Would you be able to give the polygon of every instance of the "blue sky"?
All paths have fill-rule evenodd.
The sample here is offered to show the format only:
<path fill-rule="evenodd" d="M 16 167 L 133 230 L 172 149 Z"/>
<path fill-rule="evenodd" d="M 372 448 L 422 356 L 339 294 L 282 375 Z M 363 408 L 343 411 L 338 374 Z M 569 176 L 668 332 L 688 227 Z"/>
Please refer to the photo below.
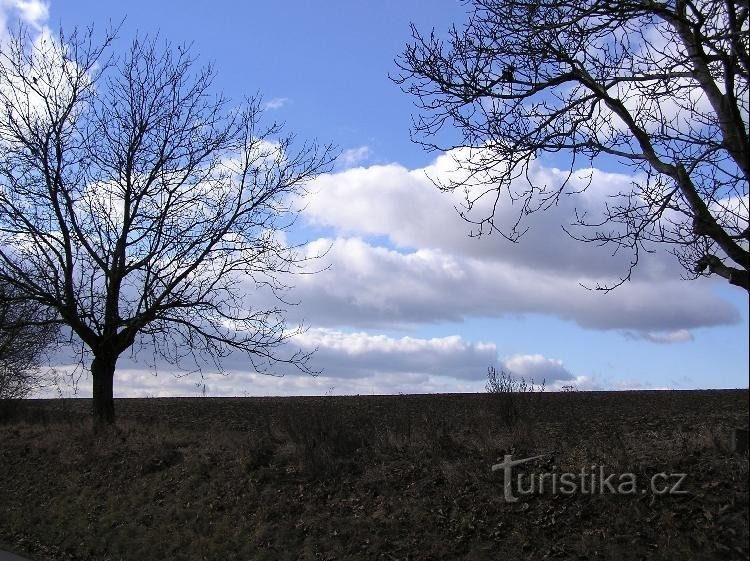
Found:
<path fill-rule="evenodd" d="M 92 23 L 99 29 L 122 20 L 119 48 L 138 34 L 159 34 L 173 43 L 190 42 L 201 61 L 215 65 L 216 87 L 235 99 L 260 93 L 268 105 L 267 118 L 281 120 L 299 137 L 335 143 L 343 153 L 333 172 L 318 179 L 294 238 L 329 246 L 330 271 L 302 279 L 294 293 L 302 302 L 289 317 L 305 320 L 311 329 L 299 344 L 320 349 L 314 363 L 325 372 L 317 379 L 292 374 L 275 379 L 249 373 L 241 358 L 231 361 L 232 375 L 206 377 L 209 395 L 398 393 L 483 390 L 487 365 L 505 367 L 528 377 L 546 378 L 552 388 L 572 383 L 584 389 L 748 387 L 748 295 L 719 281 L 681 282 L 679 267 L 663 252 L 645 259 L 633 282 L 609 294 L 592 293 L 579 286 L 623 272 L 622 263 L 605 250 L 567 240 L 560 227 L 572 213 L 573 203 L 532 219 L 530 236 L 514 247 L 499 238 L 468 239 L 469 227 L 452 212 L 456 200 L 437 192 L 423 172 L 445 173 L 445 156 L 426 152 L 408 138 L 413 103 L 387 76 L 396 70 L 393 61 L 409 38 L 409 23 L 442 31 L 465 18 L 465 7 L 458 1 L 224 2 L 109 2 L 0 0 L 0 23 L 21 17 L 33 26 L 70 29 Z M 115 384 L 116 395 L 195 395 L 194 379 L 152 374 L 140 364 L 124 361 Z M 607 189 L 628 183 L 630 171 L 607 163 L 606 172 L 596 174 L 592 192 L 574 205 L 594 208 Z M 543 160 L 532 171 L 554 179 L 556 160 Z"/>
<path fill-rule="evenodd" d="M 120 35 L 125 45 L 136 33 L 160 34 L 170 41 L 191 43 L 202 61 L 214 63 L 218 73 L 217 86 L 234 99 L 260 92 L 267 101 L 278 100 L 284 104 L 273 116 L 287 121 L 290 128 L 301 135 L 333 141 L 343 149 L 367 146 L 372 150 L 371 162 L 397 162 L 407 166 L 428 164 L 432 157 L 410 142 L 408 131 L 412 104 L 386 76 L 394 70 L 393 59 L 402 48 L 409 34 L 409 22 L 413 21 L 422 27 L 434 25 L 444 27 L 453 20 L 464 17 L 465 7 L 455 1 L 418 2 L 409 0 L 380 2 L 348 1 L 231 2 L 227 1 L 201 2 L 83 2 L 67 1 L 50 3 L 48 24 L 54 29 L 59 22 L 67 29 L 93 22 L 98 27 L 104 27 L 108 21 L 118 23 L 125 18 Z"/>

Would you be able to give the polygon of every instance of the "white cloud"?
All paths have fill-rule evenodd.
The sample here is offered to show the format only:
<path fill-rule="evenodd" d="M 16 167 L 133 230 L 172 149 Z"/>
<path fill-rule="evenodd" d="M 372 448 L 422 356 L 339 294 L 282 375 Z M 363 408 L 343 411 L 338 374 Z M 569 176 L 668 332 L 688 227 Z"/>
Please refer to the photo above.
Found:
<path fill-rule="evenodd" d="M 545 388 L 551 391 L 601 391 L 609 388 L 604 385 L 594 376 L 587 376 L 579 375 L 570 380 L 553 380 L 552 383 L 547 383 Z"/>
<path fill-rule="evenodd" d="M 297 292 L 304 318 L 324 326 L 400 327 L 445 321 L 459 321 L 478 316 L 501 317 L 511 314 L 538 313 L 573 321 L 586 328 L 630 330 L 638 333 L 674 331 L 732 323 L 740 319 L 737 309 L 711 291 L 712 281 L 681 281 L 681 268 L 665 250 L 643 255 L 631 281 L 609 294 L 582 288 L 615 283 L 627 270 L 629 255 L 611 255 L 611 249 L 574 241 L 560 229 L 576 212 L 598 213 L 609 194 L 628 189 L 636 177 L 593 170 L 580 170 L 569 187 L 574 190 L 590 181 L 589 189 L 578 195 L 565 196 L 549 210 L 528 215 L 529 233 L 516 245 L 496 236 L 469 238 L 469 226 L 454 210 L 463 196 L 440 193 L 429 178 L 451 173 L 451 155 L 446 153 L 425 169 L 410 170 L 395 164 L 356 168 L 321 176 L 314 183 L 304 214 L 312 224 L 331 227 L 338 236 L 332 240 L 318 240 L 310 245 L 311 251 L 333 244 L 327 258 L 332 266 L 326 272 L 298 280 Z M 529 170 L 536 182 L 552 185 L 560 183 L 566 173 L 534 162 Z M 497 207 L 496 218 L 505 223 L 513 220 L 518 210 L 506 199 Z"/>
<path fill-rule="evenodd" d="M 470 380 L 483 379 L 487 366 L 497 363 L 497 350 L 495 344 L 467 342 L 458 335 L 446 337 L 428 339 L 408 337 L 395 338 L 383 335 L 375 335 L 364 332 L 346 333 L 332 329 L 316 328 L 298 336 L 295 341 L 305 350 L 318 349 L 312 363 L 322 367 L 326 376 L 338 378 L 363 378 L 386 375 L 399 376 L 403 374 L 429 376 L 441 376 Z"/>
<path fill-rule="evenodd" d="M 265 109 L 270 110 L 276 110 L 281 108 L 289 102 L 289 98 L 285 97 L 277 97 L 269 100 L 265 105 Z"/>
<path fill-rule="evenodd" d="M 556 359 L 550 359 L 538 354 L 533 355 L 515 355 L 503 361 L 504 368 L 517 378 L 524 378 L 529 384 L 532 380 L 535 384 L 547 383 L 564 382 L 568 383 L 576 379 L 564 366 L 562 360 Z"/>
<path fill-rule="evenodd" d="M 46 24 L 49 16 L 49 3 L 39 0 L 0 0 L 0 45 L 6 41 L 8 37 L 8 29 L 17 23 L 21 23 L 29 27 L 40 34 L 49 34 Z"/>
<path fill-rule="evenodd" d="M 368 146 L 364 145 L 359 147 L 347 149 L 337 158 L 336 164 L 338 169 L 347 169 L 361 164 L 371 157 L 372 153 L 371 149 Z"/>
<path fill-rule="evenodd" d="M 440 250 L 428 249 L 405 252 L 373 246 L 358 238 L 340 238 L 333 240 L 319 240 L 308 247 L 311 253 L 333 244 L 326 257 L 331 267 L 318 274 L 297 278 L 293 296 L 302 303 L 294 313 L 321 326 L 347 325 L 362 328 L 401 328 L 445 321 L 461 321 L 476 317 L 505 317 L 516 314 L 540 313 L 575 322 L 585 328 L 611 330 L 655 331 L 687 329 L 735 322 L 739 316 L 736 309 L 707 289 L 708 281 L 685 282 L 674 280 L 656 282 L 634 281 L 608 294 L 583 289 L 578 283 L 588 281 L 585 277 L 567 276 L 510 263 L 448 254 Z"/>
<path fill-rule="evenodd" d="M 398 248 L 439 249 L 448 253 L 527 266 L 539 271 L 550 270 L 560 275 L 613 281 L 625 272 L 630 258 L 622 252 L 614 257 L 611 249 L 579 242 L 570 238 L 560 227 L 569 224 L 576 210 L 595 216 L 600 213 L 606 197 L 615 192 L 629 189 L 634 178 L 628 175 L 602 172 L 598 170 L 581 170 L 570 188 L 578 188 L 591 181 L 588 191 L 576 196 L 565 196 L 548 210 L 526 216 L 523 221 L 530 228 L 518 244 L 512 244 L 495 235 L 478 238 L 469 237 L 472 226 L 462 219 L 455 209 L 464 203 L 463 193 L 444 194 L 437 189 L 430 178 L 439 178 L 451 173 L 452 156 L 447 154 L 438 158 L 433 165 L 421 169 L 409 170 L 397 164 L 375 165 L 365 168 L 356 168 L 321 176 L 313 182 L 305 213 L 312 224 L 333 227 L 340 235 L 385 236 Z M 643 255 L 638 276 L 679 277 L 679 270 L 673 259 L 662 252 L 654 255 Z M 530 171 L 537 183 L 558 184 L 564 180 L 565 172 L 533 162 Z M 513 224 L 520 210 L 512 201 L 503 200 L 494 213 L 498 224 Z M 476 206 L 471 215 L 477 218 L 489 213 L 487 201 Z"/>
<path fill-rule="evenodd" d="M 305 375 L 279 377 L 247 372 L 225 374 L 209 373 L 202 379 L 198 376 L 178 377 L 171 373 L 161 373 L 157 376 L 143 370 L 118 370 L 115 377 L 114 397 L 199 397 L 203 395 L 203 387 L 205 383 L 205 396 L 226 397 L 310 395 L 371 395 L 436 393 L 483 392 L 483 382 L 464 380 L 418 373 L 392 373 L 384 372 L 356 378 L 321 375 L 316 377 Z M 91 392 L 90 383 L 82 385 L 78 397 L 91 397 Z"/>
<path fill-rule="evenodd" d="M 638 339 L 660 344 L 665 344 L 678 343 L 692 341 L 694 338 L 691 332 L 686 329 L 677 329 L 679 330 L 667 331 L 655 331 L 637 332 L 625 331 L 625 336 L 632 339 Z"/>
<path fill-rule="evenodd" d="M 200 375 L 176 376 L 173 368 L 159 369 L 158 375 L 122 357 L 115 378 L 115 396 L 120 397 L 200 396 L 205 383 L 207 395 L 218 396 L 265 395 L 380 394 L 452 392 L 483 392 L 488 367 L 504 368 L 516 375 L 537 381 L 546 380 L 548 388 L 554 389 L 564 384 L 574 383 L 580 387 L 588 387 L 592 384 L 585 376 L 576 377 L 566 369 L 562 361 L 538 355 L 516 355 L 499 362 L 495 343 L 469 342 L 458 335 L 435 338 L 397 337 L 362 332 L 349 333 L 331 329 L 316 328 L 296 337 L 294 343 L 306 350 L 318 349 L 312 364 L 324 370 L 319 377 L 290 372 L 285 376 L 270 376 L 250 371 L 241 356 L 230 356 L 227 361 L 228 375 L 207 371 L 202 379 Z M 79 387 L 79 397 L 90 397 L 90 379 L 84 374 Z M 56 389 L 49 388 L 41 395 L 56 396 Z M 61 366 L 60 372 L 71 371 L 74 367 Z M 63 384 L 64 394 L 69 395 L 72 391 Z"/>
<path fill-rule="evenodd" d="M 0 21 L 4 30 L 13 19 L 18 19 L 23 23 L 31 26 L 40 31 L 49 17 L 49 3 L 38 0 L 0 0 Z"/>
<path fill-rule="evenodd" d="M 0 108 L 0 121 L 4 122 L 0 135 L 0 144 L 18 144 L 16 127 L 23 129 L 34 128 L 40 125 L 44 127 L 54 116 L 55 108 L 68 107 L 73 94 L 72 81 L 77 84 L 77 95 L 83 96 L 91 84 L 88 76 L 80 71 L 76 62 L 67 55 L 68 46 L 60 43 L 47 26 L 40 23 L 47 19 L 43 7 L 34 7 L 32 1 L 20 7 L 18 2 L 0 4 L 0 49 L 7 40 L 7 19 L 19 18 L 33 30 L 28 36 L 30 43 L 22 42 L 23 56 L 21 61 L 3 60 L 3 81 L 0 85 L 0 92 L 11 101 Z M 80 111 L 82 105 L 78 104 L 72 111 Z M 7 119 L 7 115 L 12 115 L 12 120 Z"/>

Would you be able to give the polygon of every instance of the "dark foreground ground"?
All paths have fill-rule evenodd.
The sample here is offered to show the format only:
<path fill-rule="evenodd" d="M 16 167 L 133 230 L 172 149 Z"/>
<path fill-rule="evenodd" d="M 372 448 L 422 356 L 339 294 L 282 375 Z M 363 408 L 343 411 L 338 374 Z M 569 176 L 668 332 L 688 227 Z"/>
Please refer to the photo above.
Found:
<path fill-rule="evenodd" d="M 0 403 L 0 542 L 42 560 L 362 560 L 627 559 L 748 559 L 748 455 L 729 451 L 729 430 L 748 423 L 748 391 L 733 391 L 451 395 L 291 398 L 117 400 L 118 427 L 98 433 L 91 430 L 88 400 Z M 574 493 L 551 489 L 547 478 L 544 491 L 523 496 L 513 480 L 509 490 L 521 499 L 512 504 L 504 499 L 504 474 L 490 469 L 508 453 L 517 459 L 543 454 L 542 458 L 513 467 L 527 488 L 534 474 L 585 474 L 616 474 L 615 488 L 629 472 L 637 481 L 637 488 L 626 485 L 619 494 L 582 489 L 580 477 Z M 650 486 L 652 476 L 685 473 L 681 495 L 657 494 Z M 678 482 L 659 476 L 657 491 Z M 512 413 L 517 407 L 521 416 L 514 424 Z"/>

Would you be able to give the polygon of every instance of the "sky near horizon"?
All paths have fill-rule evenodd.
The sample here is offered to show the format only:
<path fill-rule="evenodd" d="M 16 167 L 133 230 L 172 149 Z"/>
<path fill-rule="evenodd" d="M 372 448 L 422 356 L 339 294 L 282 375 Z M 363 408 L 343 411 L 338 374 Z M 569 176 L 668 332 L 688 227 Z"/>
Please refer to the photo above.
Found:
<path fill-rule="evenodd" d="M 117 49 L 137 35 L 157 34 L 173 43 L 190 43 L 200 62 L 213 64 L 217 74 L 216 87 L 233 99 L 262 94 L 268 119 L 283 121 L 300 138 L 336 143 L 342 154 L 332 171 L 315 179 L 293 237 L 307 241 L 309 251 L 329 247 L 325 272 L 297 278 L 292 298 L 301 302 L 288 313 L 292 321 L 303 320 L 310 329 L 296 340 L 305 349 L 319 348 L 312 363 L 324 373 L 318 377 L 289 373 L 281 378 L 254 374 L 240 356 L 229 359 L 227 376 L 206 374 L 206 394 L 213 396 L 451 392 L 483 391 L 488 366 L 507 369 L 526 378 L 545 379 L 551 389 L 573 384 L 581 389 L 735 388 L 748 386 L 748 298 L 745 292 L 720 280 L 683 281 L 680 267 L 664 250 L 644 257 L 631 282 L 607 294 L 581 287 L 622 275 L 626 261 L 609 250 L 573 241 L 562 232 L 575 208 L 596 210 L 609 192 L 632 182 L 631 170 L 604 161 L 593 171 L 591 187 L 581 196 L 531 217 L 529 233 L 516 245 L 497 237 L 469 238 L 470 228 L 453 209 L 460 199 L 439 192 L 428 178 L 448 173 L 449 155 L 425 151 L 408 137 L 414 102 L 387 77 L 396 72 L 394 60 L 410 37 L 409 23 L 442 31 L 465 20 L 465 5 L 455 0 L 420 2 L 412 0 L 257 3 L 215 2 L 115 2 L 0 0 L 0 30 L 20 18 L 36 30 L 121 24 Z M 201 395 L 195 376 L 176 377 L 165 369 L 156 376 L 142 363 L 122 359 L 115 380 L 115 396 Z M 552 183 L 561 176 L 554 159 L 536 160 L 529 172 Z M 83 380 L 79 395 L 90 395 L 90 384 Z"/>

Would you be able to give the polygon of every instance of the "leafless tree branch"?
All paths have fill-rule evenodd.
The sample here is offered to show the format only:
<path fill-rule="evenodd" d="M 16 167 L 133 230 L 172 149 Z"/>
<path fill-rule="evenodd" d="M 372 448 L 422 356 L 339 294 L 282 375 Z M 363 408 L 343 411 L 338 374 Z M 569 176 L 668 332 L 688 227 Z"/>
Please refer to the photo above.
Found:
<path fill-rule="evenodd" d="M 4 153 L 0 166 L 0 279 L 24 298 L 44 306 L 69 327 L 91 353 L 96 415 L 101 421 L 113 420 L 112 383 L 116 361 L 123 352 L 150 345 L 161 358 L 180 366 L 183 358 L 208 359 L 218 365 L 230 351 L 244 352 L 259 371 L 283 361 L 309 373 L 308 354 L 289 352 L 286 344 L 300 330 L 287 328 L 282 307 L 267 308 L 255 295 L 262 289 L 281 295 L 289 276 L 302 270 L 307 258 L 298 247 L 289 247 L 280 234 L 293 223 L 294 201 L 305 194 L 305 183 L 332 164 L 332 147 L 297 142 L 276 123 L 263 124 L 260 98 L 250 98 L 237 108 L 213 88 L 213 68 L 199 68 L 188 46 L 173 46 L 156 38 L 137 38 L 121 58 L 108 55 L 113 38 L 110 32 L 97 44 L 92 31 L 75 33 L 41 45 L 31 44 L 27 33 L 20 29 L 0 55 L 0 144 Z"/>
<path fill-rule="evenodd" d="M 691 276 L 717 274 L 750 291 L 746 275 L 750 262 L 747 238 L 742 235 L 748 226 L 748 180 L 750 176 L 748 53 L 750 38 L 747 3 L 730 0 L 674 1 L 618 0 L 473 0 L 470 18 L 463 28 L 453 27 L 444 39 L 435 30 L 427 36 L 412 26 L 413 39 L 396 62 L 400 73 L 392 78 L 414 97 L 420 112 L 413 122 L 413 137 L 430 150 L 464 149 L 456 166 L 463 172 L 439 185 L 446 190 L 464 189 L 466 196 L 465 217 L 482 230 L 496 231 L 515 242 L 523 232 L 522 218 L 530 212 L 548 207 L 567 192 L 567 185 L 551 186 L 519 181 L 535 159 L 545 154 L 570 154 L 571 161 L 613 158 L 646 178 L 633 183 L 631 192 L 613 193 L 600 221 L 578 216 L 573 224 L 590 228 L 595 232 L 577 237 L 633 251 L 632 265 L 621 281 L 629 279 L 640 252 L 656 244 L 667 244 Z M 522 201 L 517 222 L 497 225 L 493 215 L 503 199 Z M 577 172 L 571 165 L 569 177 Z"/>

